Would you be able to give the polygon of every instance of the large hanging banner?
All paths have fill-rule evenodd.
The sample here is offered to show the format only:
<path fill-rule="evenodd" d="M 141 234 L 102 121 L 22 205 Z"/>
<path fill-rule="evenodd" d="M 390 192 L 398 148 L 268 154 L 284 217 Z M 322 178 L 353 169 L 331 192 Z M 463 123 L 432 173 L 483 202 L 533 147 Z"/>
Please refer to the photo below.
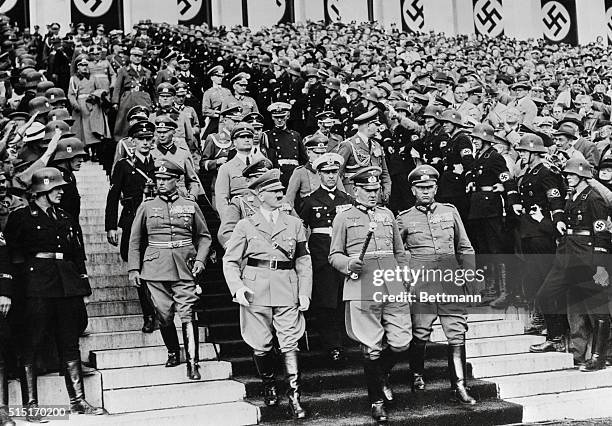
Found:
<path fill-rule="evenodd" d="M 496 37 L 501 36 L 504 32 L 504 24 L 502 0 L 473 0 L 473 8 L 474 26 L 477 34 L 478 34 L 490 37 Z"/>
<path fill-rule="evenodd" d="M 212 26 L 211 0 L 177 0 L 178 22 L 184 25 L 201 25 L 205 23 Z"/>
<path fill-rule="evenodd" d="M 424 13 L 423 0 L 400 0 L 402 23 L 402 31 L 412 33 L 418 33 L 423 31 L 425 20 Z"/>
<path fill-rule="evenodd" d="M 107 29 L 123 29 L 123 0 L 71 0 L 71 20 L 74 24 L 83 23 L 88 26 L 94 28 L 99 24 L 104 24 Z"/>
<path fill-rule="evenodd" d="M 578 41 L 576 10 L 575 0 L 542 0 L 543 35 L 548 41 L 556 43 L 564 43 L 576 45 Z"/>
<path fill-rule="evenodd" d="M 327 24 L 339 22 L 348 23 L 354 21 L 358 23 L 369 21 L 368 4 L 367 0 L 323 0 L 324 10 L 324 19 Z"/>
<path fill-rule="evenodd" d="M 21 29 L 25 28 L 29 26 L 29 0 L 0 0 L 0 14 L 6 15 L 10 20 L 11 25 L 17 24 L 17 26 Z"/>
<path fill-rule="evenodd" d="M 249 26 L 253 28 L 269 27 L 281 23 L 295 22 L 294 11 L 294 0 L 249 0 L 247 4 Z"/>

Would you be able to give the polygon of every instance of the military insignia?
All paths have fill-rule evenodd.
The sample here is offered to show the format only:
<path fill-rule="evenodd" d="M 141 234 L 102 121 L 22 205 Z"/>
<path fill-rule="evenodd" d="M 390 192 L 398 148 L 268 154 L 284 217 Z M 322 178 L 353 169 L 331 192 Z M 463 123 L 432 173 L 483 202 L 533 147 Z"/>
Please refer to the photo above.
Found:
<path fill-rule="evenodd" d="M 549 189 L 546 194 L 548 196 L 546 197 L 553 198 L 560 197 L 560 191 L 556 188 L 551 188 L 553 189 Z M 530 195 L 532 195 L 531 192 L 530 190 Z"/>
<path fill-rule="evenodd" d="M 386 215 L 380 213 L 376 213 L 374 216 L 374 222 L 383 223 L 385 222 L 386 216 Z"/>
<path fill-rule="evenodd" d="M 389 147 L 388 150 L 389 153 L 392 154 L 395 152 L 395 151 L 393 147 Z"/>
<path fill-rule="evenodd" d="M 318 218 L 322 217 L 321 216 L 321 214 L 320 213 L 316 213 L 315 217 L 316 216 Z"/>
<path fill-rule="evenodd" d="M 50 183 L 50 179 L 48 178 L 44 178 L 43 180 L 43 184 L 45 185 L 49 185 Z"/>
<path fill-rule="evenodd" d="M 374 148 L 372 152 L 374 156 L 381 156 L 381 150 L 377 147 L 375 148 Z"/>
<path fill-rule="evenodd" d="M 343 115 L 341 114 L 345 114 L 349 111 L 347 109 L 343 107 L 342 109 L 341 107 L 340 114 Z"/>
<path fill-rule="evenodd" d="M 505 182 L 509 180 L 510 177 L 508 173 L 504 172 L 499 175 L 499 179 L 501 182 Z"/>
<path fill-rule="evenodd" d="M 472 150 L 469 148 L 465 148 L 461 150 L 460 155 L 463 156 L 471 155 L 472 154 Z"/>
<path fill-rule="evenodd" d="M 336 209 L 336 214 L 341 213 L 341 212 L 349 210 L 351 207 L 351 205 L 349 204 L 344 204 L 342 205 L 336 206 L 335 211 Z"/>
<path fill-rule="evenodd" d="M 597 232 L 601 232 L 605 230 L 606 229 L 606 225 L 604 220 L 596 220 L 593 225 L 594 230 Z"/>
<path fill-rule="evenodd" d="M 375 176 L 371 176 L 368 178 L 368 182 L 373 183 L 377 182 L 377 177 Z"/>
<path fill-rule="evenodd" d="M 439 148 L 443 148 L 447 146 L 447 141 L 441 141 L 439 146 L 441 147 Z"/>
<path fill-rule="evenodd" d="M 67 153 L 72 153 L 72 147 L 68 146 L 66 148 Z"/>
<path fill-rule="evenodd" d="M 167 168 L 164 166 L 160 166 L 158 170 L 159 172 L 163 173 L 167 171 Z"/>
<path fill-rule="evenodd" d="M 414 141 L 418 140 L 419 138 L 419 136 L 415 134 L 414 133 L 411 137 L 411 140 Z"/>
<path fill-rule="evenodd" d="M 582 221 L 583 217 L 581 214 L 578 214 L 577 217 L 577 219 L 579 222 Z"/>

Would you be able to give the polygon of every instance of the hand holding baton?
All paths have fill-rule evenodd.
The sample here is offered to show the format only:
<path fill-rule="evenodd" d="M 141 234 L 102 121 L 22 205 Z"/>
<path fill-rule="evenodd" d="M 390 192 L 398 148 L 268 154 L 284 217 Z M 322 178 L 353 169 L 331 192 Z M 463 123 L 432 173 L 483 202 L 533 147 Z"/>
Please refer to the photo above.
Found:
<path fill-rule="evenodd" d="M 378 225 L 374 222 L 370 222 L 368 232 L 360 253 L 359 258 L 360 261 L 363 261 L 365 255 L 369 244 L 374 232 Z M 358 279 L 359 275 L 357 272 L 353 272 L 350 274 L 350 278 L 354 280 Z"/>

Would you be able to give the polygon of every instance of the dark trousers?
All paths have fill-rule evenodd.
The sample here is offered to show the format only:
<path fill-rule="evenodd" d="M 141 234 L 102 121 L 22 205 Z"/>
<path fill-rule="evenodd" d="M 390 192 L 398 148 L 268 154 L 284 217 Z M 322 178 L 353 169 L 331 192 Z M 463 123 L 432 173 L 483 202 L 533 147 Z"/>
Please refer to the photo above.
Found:
<path fill-rule="evenodd" d="M 555 255 L 555 247 L 553 239 L 548 237 L 531 237 L 521 239 L 521 249 L 525 259 L 523 282 L 525 297 L 529 300 L 533 300 L 537 294 L 552 266 Z"/>
<path fill-rule="evenodd" d="M 155 311 L 149 296 L 146 286 L 142 285 L 136 289 L 137 291 L 141 308 L 142 309 L 143 317 L 151 317 L 155 316 Z M 122 234 L 120 244 L 120 254 L 122 258 L 126 263 L 128 259 L 129 243 L 131 228 L 131 221 L 129 227 L 125 226 L 122 230 Z M 144 253 L 144 250 L 141 251 Z"/>
<path fill-rule="evenodd" d="M 83 297 L 78 297 L 54 298 L 27 298 L 25 305 L 25 323 L 22 353 L 23 364 L 34 364 L 35 359 L 40 350 L 46 331 L 54 334 L 61 361 L 80 360 L 79 337 L 86 328 L 88 319 Z"/>
<path fill-rule="evenodd" d="M 10 341 L 10 330 L 8 322 L 5 318 L 0 316 L 0 368 L 5 367 L 5 362 L 7 349 L 11 346 Z"/>
<path fill-rule="evenodd" d="M 391 176 L 391 191 L 389 199 L 389 209 L 395 214 L 401 211 L 411 208 L 415 203 L 415 199 L 407 179 L 408 173 L 401 173 Z"/>
<path fill-rule="evenodd" d="M 313 307 L 312 309 L 313 321 L 313 326 L 320 336 L 321 341 L 321 345 L 325 350 L 340 349 L 344 347 L 345 337 L 346 335 L 344 321 L 344 303 L 339 303 L 339 306 L 335 308 Z"/>

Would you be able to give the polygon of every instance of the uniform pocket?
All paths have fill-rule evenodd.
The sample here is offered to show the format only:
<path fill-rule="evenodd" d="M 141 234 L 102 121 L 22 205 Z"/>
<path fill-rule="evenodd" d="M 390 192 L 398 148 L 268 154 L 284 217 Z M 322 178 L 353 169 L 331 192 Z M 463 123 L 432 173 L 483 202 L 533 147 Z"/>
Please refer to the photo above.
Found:
<path fill-rule="evenodd" d="M 154 252 L 151 252 L 145 255 L 143 259 L 143 261 L 151 261 L 155 259 L 159 258 L 160 254 L 159 250 Z"/>

